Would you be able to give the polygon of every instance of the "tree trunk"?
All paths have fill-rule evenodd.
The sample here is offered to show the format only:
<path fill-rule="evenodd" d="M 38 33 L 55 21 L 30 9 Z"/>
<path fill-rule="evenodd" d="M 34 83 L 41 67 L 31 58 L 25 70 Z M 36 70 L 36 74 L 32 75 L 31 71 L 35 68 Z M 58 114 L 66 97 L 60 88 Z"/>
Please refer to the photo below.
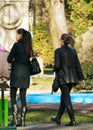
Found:
<path fill-rule="evenodd" d="M 50 29 L 53 43 L 55 48 L 59 47 L 59 43 L 58 39 L 59 39 L 62 33 L 67 33 L 67 26 L 65 17 L 64 0 L 45 0 L 46 6 L 47 4 L 47 9 L 49 13 L 50 17 Z"/>
<path fill-rule="evenodd" d="M 64 0 L 54 0 L 54 14 L 56 25 L 57 36 L 59 39 L 62 33 L 67 33 L 67 27 L 65 15 L 64 4 Z"/>
<path fill-rule="evenodd" d="M 36 26 L 36 9 L 37 1 L 35 0 L 34 2 L 34 6 L 33 11 L 34 9 L 33 13 L 34 12 L 33 25 Z"/>

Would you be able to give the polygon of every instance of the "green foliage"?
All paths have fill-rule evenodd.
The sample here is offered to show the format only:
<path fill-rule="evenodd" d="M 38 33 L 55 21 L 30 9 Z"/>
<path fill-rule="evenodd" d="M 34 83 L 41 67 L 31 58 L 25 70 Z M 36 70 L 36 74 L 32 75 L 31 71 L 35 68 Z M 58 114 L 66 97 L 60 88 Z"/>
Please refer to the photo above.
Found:
<path fill-rule="evenodd" d="M 90 64 L 86 62 L 82 64 L 82 67 L 85 78 L 86 83 L 86 87 L 84 88 L 80 85 L 82 84 L 80 84 L 75 87 L 75 91 L 80 91 L 82 89 L 88 90 L 92 90 L 93 88 L 93 66 Z"/>
<path fill-rule="evenodd" d="M 88 45 L 82 49 L 82 48 L 79 50 L 80 52 L 79 56 L 81 61 L 84 72 L 84 73 L 87 78 L 87 75 L 92 75 L 93 73 L 93 44 L 92 43 Z"/>
<path fill-rule="evenodd" d="M 78 36 L 87 30 L 88 28 L 89 27 L 93 25 L 93 1 L 91 0 L 92 1 L 86 0 L 68 0 L 68 5 L 67 12 L 69 15 L 70 20 L 72 24 L 70 30 L 72 27 L 72 33 L 76 36 Z M 70 31 L 71 33 L 71 30 Z"/>
<path fill-rule="evenodd" d="M 93 73 L 93 66 L 90 64 L 87 63 L 85 64 L 86 63 L 82 64 L 83 71 L 86 78 L 87 79 L 91 79 L 89 75 L 92 75 Z"/>
<path fill-rule="evenodd" d="M 50 36 L 50 32 L 47 30 L 46 23 L 42 20 L 40 20 L 38 24 L 34 27 L 33 32 L 34 38 L 33 36 L 33 41 L 34 45 L 33 43 L 34 50 L 37 56 L 41 57 L 43 59 L 44 63 L 44 67 L 50 67 L 54 64 L 53 63 L 54 50 L 53 43 L 52 45 L 50 38 L 51 40 Z"/>

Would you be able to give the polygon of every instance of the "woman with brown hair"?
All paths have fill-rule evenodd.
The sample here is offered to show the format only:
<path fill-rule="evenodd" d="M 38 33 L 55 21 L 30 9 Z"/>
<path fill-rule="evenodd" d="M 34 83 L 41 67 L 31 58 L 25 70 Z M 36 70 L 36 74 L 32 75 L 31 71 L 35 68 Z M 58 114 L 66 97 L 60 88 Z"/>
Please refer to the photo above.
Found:
<path fill-rule="evenodd" d="M 14 43 L 14 44 L 9 54 L 7 59 L 8 63 L 11 63 L 11 67 L 10 80 L 10 87 L 11 85 L 10 92 L 11 103 L 13 119 L 9 124 L 9 126 L 19 125 L 20 126 L 25 126 L 25 122 L 26 110 L 27 109 L 26 106 L 26 91 L 28 87 L 29 89 L 30 79 L 30 67 L 29 69 L 30 60 L 32 49 L 32 38 L 30 32 L 22 28 L 21 28 L 17 30 L 16 37 L 16 41 L 18 42 Z M 22 109 L 21 107 L 21 120 L 19 124 L 18 123 L 18 109 L 16 101 L 16 96 L 18 88 L 20 89 L 20 93 L 21 105 Z"/>
<path fill-rule="evenodd" d="M 71 89 L 72 91 L 72 87 L 77 85 L 80 80 L 83 86 L 85 86 L 85 82 L 81 67 L 77 54 L 76 50 L 68 46 L 70 43 L 72 39 L 72 37 L 68 34 L 62 34 L 60 41 L 60 43 L 61 47 L 55 50 L 54 63 L 54 70 L 58 76 L 59 82 L 59 86 L 62 93 L 61 96 L 61 100 L 60 105 L 57 116 L 53 118 L 52 116 L 51 120 L 55 122 L 59 125 L 61 124 L 61 118 L 65 110 L 65 107 L 67 111 L 70 119 L 71 121 L 65 126 L 76 126 L 76 123 L 74 115 L 73 107 L 71 102 L 70 93 Z"/>

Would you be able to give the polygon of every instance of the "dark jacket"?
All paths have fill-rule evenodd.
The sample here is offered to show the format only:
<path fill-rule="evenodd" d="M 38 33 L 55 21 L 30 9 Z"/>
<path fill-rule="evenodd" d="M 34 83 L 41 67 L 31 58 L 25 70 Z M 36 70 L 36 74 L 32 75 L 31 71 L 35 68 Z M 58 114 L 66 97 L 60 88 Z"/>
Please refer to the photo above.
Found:
<path fill-rule="evenodd" d="M 77 84 L 79 80 L 82 81 L 80 80 L 84 80 L 84 78 L 81 67 L 77 54 L 76 50 L 64 45 L 63 47 L 62 45 L 62 47 L 55 50 L 54 63 L 54 70 L 57 74 L 58 73 L 59 78 L 61 85 L 64 84 L 72 83 Z"/>
<path fill-rule="evenodd" d="M 21 41 L 14 43 L 14 44 L 12 48 L 8 57 L 7 58 L 8 63 L 9 63 L 13 64 L 11 66 L 10 81 L 10 85 L 11 87 L 22 88 L 27 88 L 29 87 L 30 79 L 30 70 L 29 66 L 30 62 L 29 60 L 30 58 L 31 57 L 27 56 L 23 43 L 23 40 L 19 40 Z"/>

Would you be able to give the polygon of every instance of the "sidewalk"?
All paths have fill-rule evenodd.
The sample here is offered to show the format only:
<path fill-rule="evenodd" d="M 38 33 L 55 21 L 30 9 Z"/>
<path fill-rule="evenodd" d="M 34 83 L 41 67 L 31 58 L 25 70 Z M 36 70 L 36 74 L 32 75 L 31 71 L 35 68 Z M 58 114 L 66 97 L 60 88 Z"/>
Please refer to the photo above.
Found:
<path fill-rule="evenodd" d="M 50 123 L 46 123 L 48 124 L 44 123 L 42 124 L 32 124 L 31 126 L 25 127 L 17 128 L 17 130 L 93 130 L 93 124 L 86 124 L 88 123 L 84 124 L 77 124 L 79 125 L 75 127 L 71 127 L 63 126 L 66 124 L 63 124 L 59 126 L 55 125 L 57 124 Z"/>
<path fill-rule="evenodd" d="M 28 110 L 58 110 L 59 106 L 59 104 L 27 104 Z M 93 112 L 93 104 L 85 104 L 75 103 L 77 104 L 73 104 L 73 107 L 75 111 L 88 111 Z M 20 105 L 19 104 L 19 106 L 20 106 Z"/>

